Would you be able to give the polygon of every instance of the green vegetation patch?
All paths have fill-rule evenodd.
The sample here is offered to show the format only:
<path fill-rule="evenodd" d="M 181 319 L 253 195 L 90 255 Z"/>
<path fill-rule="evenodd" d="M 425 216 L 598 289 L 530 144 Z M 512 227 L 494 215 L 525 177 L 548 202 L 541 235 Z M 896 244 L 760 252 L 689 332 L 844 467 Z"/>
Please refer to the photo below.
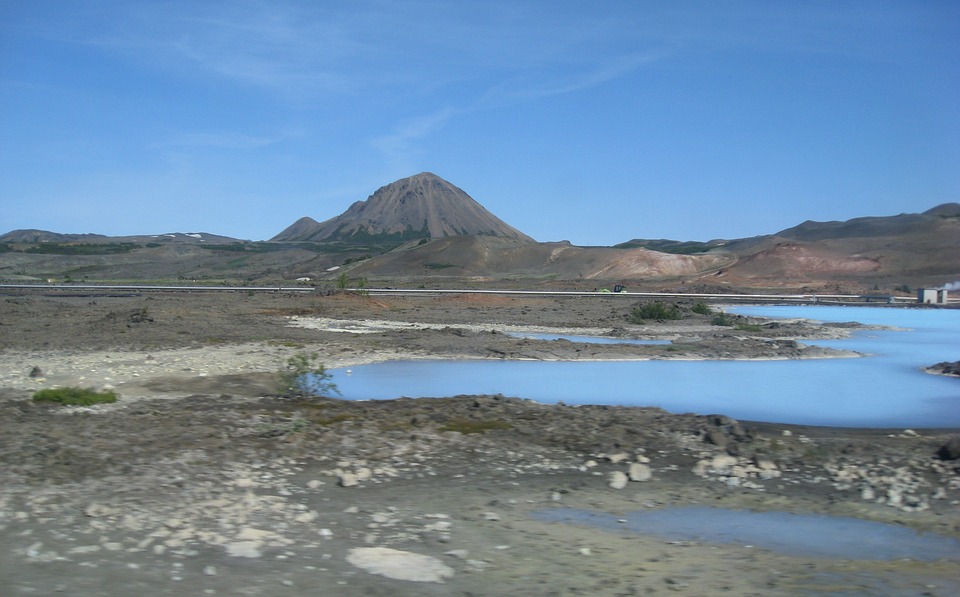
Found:
<path fill-rule="evenodd" d="M 84 244 L 50 243 L 40 243 L 25 250 L 24 253 L 40 254 L 81 255 L 105 255 L 120 254 L 129 252 L 140 247 L 137 243 L 106 243 Z"/>
<path fill-rule="evenodd" d="M 683 314 L 679 307 L 675 305 L 668 305 L 662 302 L 647 303 L 633 308 L 627 319 L 632 323 L 641 324 L 648 320 L 679 320 L 683 319 Z"/>
<path fill-rule="evenodd" d="M 450 431 L 465 434 L 480 434 L 495 430 L 507 430 L 513 428 L 509 422 L 499 419 L 487 420 L 458 419 L 448 422 L 438 429 L 441 433 Z"/>
<path fill-rule="evenodd" d="M 629 249 L 630 248 L 643 248 L 664 253 L 687 255 L 699 254 L 706 253 L 712 250 L 716 245 L 714 244 L 696 241 L 649 240 L 634 240 L 615 245 L 615 248 Z"/>
<path fill-rule="evenodd" d="M 37 402 L 53 402 L 65 405 L 87 406 L 104 403 L 113 403 L 117 401 L 117 396 L 115 392 L 111 391 L 106 391 L 98 392 L 90 388 L 64 387 L 66 388 L 51 388 L 38 391 L 33 396 L 33 400 Z"/>
<path fill-rule="evenodd" d="M 331 381 L 332 377 L 326 370 L 324 365 L 318 361 L 319 356 L 315 353 L 310 354 L 299 353 L 287 359 L 286 366 L 278 375 L 279 381 L 285 395 L 304 398 L 325 396 L 331 393 L 340 393 L 335 383 Z"/>
<path fill-rule="evenodd" d="M 716 317 L 714 317 L 711 323 L 717 326 L 730 326 L 732 327 L 735 323 L 735 318 L 724 312 L 720 312 Z"/>
<path fill-rule="evenodd" d="M 691 309 L 692 312 L 697 314 L 704 315 L 711 315 L 713 312 L 711 308 L 704 303 L 698 301 Z"/>
<path fill-rule="evenodd" d="M 454 264 L 446 263 L 441 263 L 432 262 L 428 263 L 425 263 L 423 267 L 427 269 L 436 271 L 437 270 L 441 270 L 449 268 L 456 267 Z"/>

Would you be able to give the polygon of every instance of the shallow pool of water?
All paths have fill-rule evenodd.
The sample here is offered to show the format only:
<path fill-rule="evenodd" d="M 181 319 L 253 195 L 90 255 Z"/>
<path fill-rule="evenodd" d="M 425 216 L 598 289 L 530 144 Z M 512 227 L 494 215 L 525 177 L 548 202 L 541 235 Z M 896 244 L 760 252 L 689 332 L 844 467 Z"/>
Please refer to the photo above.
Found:
<path fill-rule="evenodd" d="M 532 513 L 533 518 L 540 521 L 584 525 L 604 530 L 651 535 L 671 540 L 723 543 L 756 546 L 795 556 L 865 560 L 890 560 L 908 558 L 918 560 L 960 560 L 960 540 L 934 534 L 921 534 L 905 527 L 845 517 L 777 512 L 759 512 L 692 506 L 633 512 L 623 517 L 581 509 L 561 508 L 539 510 Z"/>
<path fill-rule="evenodd" d="M 738 307 L 735 311 L 753 315 L 812 318 L 827 321 L 850 321 L 897 326 L 911 331 L 866 330 L 849 339 L 815 343 L 872 354 L 864 358 L 764 361 L 679 361 L 675 360 L 568 362 L 485 360 L 471 361 L 397 361 L 354 367 L 350 374 L 339 368 L 330 371 L 345 399 L 389 399 L 401 397 L 438 397 L 465 394 L 504 394 L 550 403 L 655 406 L 673 412 L 722 413 L 739 419 L 813 425 L 898 428 L 960 427 L 960 380 L 922 373 L 923 366 L 960 359 L 960 310 L 927 310 L 851 307 Z"/>

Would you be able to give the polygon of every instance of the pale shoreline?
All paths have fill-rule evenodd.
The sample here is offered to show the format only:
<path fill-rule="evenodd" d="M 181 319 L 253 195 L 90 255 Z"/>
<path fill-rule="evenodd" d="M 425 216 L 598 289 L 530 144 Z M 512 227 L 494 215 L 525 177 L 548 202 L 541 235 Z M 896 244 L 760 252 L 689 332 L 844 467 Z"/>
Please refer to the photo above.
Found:
<path fill-rule="evenodd" d="M 20 351 L 8 348 L 0 353 L 0 371 L 10 372 L 0 375 L 0 384 L 21 391 L 33 391 L 50 387 L 78 386 L 99 389 L 116 389 L 129 399 L 149 398 L 158 394 L 143 387 L 150 379 L 183 376 L 208 377 L 279 372 L 290 357 L 302 352 L 315 353 L 327 369 L 339 369 L 389 361 L 434 359 L 439 360 L 485 360 L 483 357 L 436 353 L 427 356 L 420 352 L 391 348 L 347 356 L 330 349 L 323 343 L 293 347 L 269 341 L 194 348 L 169 348 L 153 350 L 113 350 L 80 352 L 56 350 L 52 351 Z M 290 326 L 345 335 L 378 333 L 385 330 L 464 329 L 473 332 L 496 332 L 506 334 L 540 333 L 567 335 L 610 337 L 608 328 L 580 328 L 498 324 L 461 324 L 445 325 L 401 321 L 290 317 Z M 654 359 L 686 361 L 731 360 L 753 361 L 790 360 L 790 357 L 762 357 L 738 356 L 720 359 L 702 358 L 670 354 L 655 356 L 624 356 L 620 358 L 573 358 L 551 357 L 519 360 L 568 361 L 646 361 Z M 633 329 L 635 339 L 679 339 L 709 330 L 708 326 L 680 328 L 661 326 L 657 334 L 645 333 L 643 338 Z M 864 355 L 851 351 L 832 350 L 809 358 L 856 358 Z M 24 374 L 36 367 L 40 368 L 43 376 L 31 377 Z M 837 330 L 839 336 L 848 335 L 847 330 Z M 498 357 L 488 356 L 486 360 L 494 360 Z"/>

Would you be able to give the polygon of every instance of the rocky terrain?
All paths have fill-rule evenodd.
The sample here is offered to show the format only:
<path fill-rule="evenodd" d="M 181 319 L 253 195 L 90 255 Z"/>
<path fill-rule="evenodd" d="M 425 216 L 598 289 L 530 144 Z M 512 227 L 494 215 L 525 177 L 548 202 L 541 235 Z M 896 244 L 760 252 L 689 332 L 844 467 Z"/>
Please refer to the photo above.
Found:
<path fill-rule="evenodd" d="M 749 330 L 712 326 L 708 315 L 688 314 L 683 321 L 631 323 L 626 318 L 635 302 L 624 297 L 555 298 L 466 295 L 380 298 L 346 293 L 73 294 L 45 296 L 34 292 L 0 296 L 0 594 L 6 595 L 305 595 L 609 595 L 662 594 L 801 595 L 805 594 L 952 595 L 960 591 L 953 552 L 935 561 L 799 557 L 741 544 L 715 544 L 538 521 L 531 513 L 568 506 L 621 516 L 631 511 L 697 505 L 853 516 L 960 539 L 960 450 L 955 430 L 885 430 L 818 428 L 731 420 L 727 417 L 671 414 L 655 408 L 545 405 L 515 397 L 477 396 L 356 402 L 292 395 L 279 386 L 277 373 L 291 356 L 315 352 L 327 367 L 343 367 L 390 358 L 824 358 L 842 356 L 804 346 L 805 338 L 843 336 L 850 327 L 749 320 Z M 674 340 L 671 346 L 588 345 L 514 338 L 505 332 L 546 330 Z M 34 390 L 56 386 L 86 386 L 117 391 L 117 403 L 67 408 L 30 400 Z"/>

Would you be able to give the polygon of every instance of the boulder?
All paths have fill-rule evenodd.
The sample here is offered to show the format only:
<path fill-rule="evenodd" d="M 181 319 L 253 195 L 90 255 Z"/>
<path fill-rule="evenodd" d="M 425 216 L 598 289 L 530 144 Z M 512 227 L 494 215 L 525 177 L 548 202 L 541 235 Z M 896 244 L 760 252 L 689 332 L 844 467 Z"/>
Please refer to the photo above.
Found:
<path fill-rule="evenodd" d="M 342 472 L 338 474 L 338 484 L 342 487 L 351 487 L 359 485 L 360 480 L 356 474 L 348 472 Z"/>
<path fill-rule="evenodd" d="M 608 479 L 608 484 L 610 488 L 617 489 L 623 489 L 627 484 L 629 480 L 627 474 L 621 471 L 614 471 L 609 474 Z"/>
<path fill-rule="evenodd" d="M 642 482 L 649 481 L 652 477 L 652 471 L 648 465 L 640 463 L 632 463 L 630 466 L 627 474 L 630 481 Z"/>
<path fill-rule="evenodd" d="M 937 457 L 942 460 L 956 460 L 960 459 L 960 436 L 951 436 L 938 450 L 936 454 Z"/>
<path fill-rule="evenodd" d="M 351 549 L 347 557 L 349 563 L 370 573 L 396 580 L 403 580 L 417 582 L 432 582 L 441 583 L 454 575 L 454 570 L 435 557 L 383 547 L 361 547 Z"/>

